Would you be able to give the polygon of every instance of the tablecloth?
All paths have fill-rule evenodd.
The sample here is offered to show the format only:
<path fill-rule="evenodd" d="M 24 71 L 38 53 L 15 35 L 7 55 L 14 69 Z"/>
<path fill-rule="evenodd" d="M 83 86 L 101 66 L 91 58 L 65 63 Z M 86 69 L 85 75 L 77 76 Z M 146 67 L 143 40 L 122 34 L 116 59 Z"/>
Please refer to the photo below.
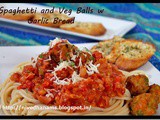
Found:
<path fill-rule="evenodd" d="M 125 38 L 141 39 L 142 40 L 146 42 L 150 42 L 154 44 L 156 47 L 156 52 L 154 56 L 150 59 L 150 61 L 159 71 L 160 69 L 160 3 L 40 3 L 41 5 L 50 6 L 60 7 L 64 7 L 75 10 L 79 7 L 92 7 L 93 9 L 97 9 L 99 8 L 104 9 L 104 13 L 100 14 L 103 16 L 113 17 L 136 22 L 137 23 L 136 27 L 127 33 L 124 37 Z M 12 46 L 41 45 L 46 45 L 50 42 L 48 41 L 56 37 L 56 33 L 55 35 L 41 34 L 37 32 L 24 31 L 14 28 L 12 28 L 1 25 L 0 28 L 0 46 Z M 68 39 L 72 43 L 80 43 L 95 42 L 94 40 L 89 41 L 84 39 L 76 41 L 76 39 L 71 38 Z"/>

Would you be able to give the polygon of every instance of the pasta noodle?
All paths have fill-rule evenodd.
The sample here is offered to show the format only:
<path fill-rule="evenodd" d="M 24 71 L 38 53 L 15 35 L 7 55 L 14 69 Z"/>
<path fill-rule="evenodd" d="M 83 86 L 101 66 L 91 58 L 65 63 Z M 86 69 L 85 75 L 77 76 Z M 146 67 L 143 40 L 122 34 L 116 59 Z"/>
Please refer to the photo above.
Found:
<path fill-rule="evenodd" d="M 130 72 L 120 70 L 126 77 L 126 78 L 133 75 L 137 75 L 142 74 L 148 77 L 149 78 L 147 74 L 143 71 L 141 70 L 137 70 Z"/>
<path fill-rule="evenodd" d="M 37 109 L 33 109 L 31 110 L 27 108 L 32 107 L 47 107 L 47 106 L 41 103 L 36 99 L 32 96 L 32 93 L 23 89 L 17 90 L 17 87 L 21 84 L 11 81 L 8 77 L 3 84 L 1 84 L 0 96 L 1 100 L 1 105 L 4 106 L 11 106 L 16 109 L 10 109 L 8 110 L 4 107 L 2 107 L 2 110 L 5 115 L 53 115 L 51 116 L 58 115 L 99 115 L 128 115 L 129 113 L 129 109 L 128 105 L 129 101 L 131 98 L 130 92 L 126 89 L 125 93 L 123 97 L 117 97 L 111 98 L 110 103 L 110 107 L 104 109 L 104 108 L 93 107 L 92 106 L 90 110 L 87 110 L 83 112 L 69 113 L 58 110 L 49 109 L 45 110 Z M 12 71 L 14 72 L 18 70 L 21 71 L 21 69 L 20 68 L 29 63 L 23 63 L 19 65 L 17 65 L 19 66 Z M 128 73 L 126 71 L 125 75 L 130 73 Z"/>

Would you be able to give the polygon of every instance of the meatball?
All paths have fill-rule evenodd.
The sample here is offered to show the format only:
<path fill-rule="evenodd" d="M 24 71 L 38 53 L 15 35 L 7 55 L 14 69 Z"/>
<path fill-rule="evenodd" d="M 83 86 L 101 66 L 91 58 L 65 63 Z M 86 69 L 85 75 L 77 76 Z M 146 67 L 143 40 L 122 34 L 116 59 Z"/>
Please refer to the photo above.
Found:
<path fill-rule="evenodd" d="M 153 115 L 155 114 L 158 107 L 158 103 L 154 96 L 150 93 L 144 93 L 142 94 L 141 94 L 137 96 L 134 97 L 131 101 L 129 105 L 131 110 L 131 114 L 137 116 Z"/>
<path fill-rule="evenodd" d="M 151 94 L 155 95 L 156 98 L 157 96 L 158 102 L 159 104 L 160 102 L 160 86 L 156 84 L 154 84 L 150 86 L 149 91 Z"/>
<path fill-rule="evenodd" d="M 147 77 L 144 75 L 131 75 L 133 76 L 129 76 L 127 79 L 127 83 L 126 87 L 130 92 L 132 96 L 135 96 L 140 94 L 145 93 L 148 91 L 149 87 L 149 82 L 148 77 Z"/>

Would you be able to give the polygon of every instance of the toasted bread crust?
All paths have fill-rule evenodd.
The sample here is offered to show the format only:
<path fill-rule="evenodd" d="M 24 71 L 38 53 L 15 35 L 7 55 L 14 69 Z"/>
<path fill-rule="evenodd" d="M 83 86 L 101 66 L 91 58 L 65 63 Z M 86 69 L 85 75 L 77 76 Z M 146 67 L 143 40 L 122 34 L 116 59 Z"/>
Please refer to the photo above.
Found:
<path fill-rule="evenodd" d="M 132 39 L 133 40 L 129 39 L 131 40 L 126 40 L 116 41 L 113 45 L 112 49 L 111 49 L 109 54 L 105 56 L 108 61 L 114 64 L 120 69 L 128 71 L 131 71 L 136 69 L 140 67 L 146 63 L 152 56 L 156 50 L 155 46 L 152 44 L 148 43 L 144 43 L 144 42 Z M 96 49 L 95 46 L 92 48 Z M 110 42 L 109 40 L 108 42 Z"/>
<path fill-rule="evenodd" d="M 0 15 L 0 17 L 8 19 L 22 21 L 26 21 L 34 17 L 34 14 L 29 13 L 27 14 L 17 14 L 15 15 L 7 13 L 8 14 L 2 15 Z"/>
<path fill-rule="evenodd" d="M 134 70 L 138 68 L 147 62 L 151 57 L 154 53 L 155 52 L 155 48 L 152 44 L 146 43 L 141 42 L 143 41 L 131 40 L 124 40 L 126 41 L 117 42 L 114 47 L 112 52 L 110 54 L 111 57 L 110 57 L 109 61 L 113 63 L 113 61 L 115 65 L 116 65 L 121 69 L 129 71 Z"/>
<path fill-rule="evenodd" d="M 129 59 L 122 56 L 118 57 L 118 58 L 115 63 L 115 64 L 118 68 L 122 70 L 131 71 L 135 70 L 145 64 L 150 58 L 151 57 L 144 59 L 134 59 L 136 60 L 132 59 Z"/>
<path fill-rule="evenodd" d="M 97 49 L 100 53 L 101 51 L 104 56 L 108 56 L 113 48 L 113 46 L 114 46 L 116 42 L 124 40 L 124 39 L 118 36 L 115 36 L 114 38 L 107 40 L 103 40 L 105 41 L 100 42 L 96 45 L 91 48 L 91 52 L 97 51 Z"/>
<path fill-rule="evenodd" d="M 100 23 L 83 22 L 76 22 L 72 24 L 65 24 L 60 26 L 60 28 L 66 30 L 79 33 L 90 35 L 94 36 L 98 36 L 102 35 L 106 32 L 106 28 Z"/>
<path fill-rule="evenodd" d="M 50 13 L 45 14 L 43 13 L 44 14 L 39 13 L 35 14 L 34 18 L 32 19 L 35 20 L 33 19 L 39 20 L 43 18 L 47 18 L 48 19 L 48 23 L 42 23 L 44 24 L 39 23 L 35 23 L 42 26 L 52 27 L 59 28 L 60 26 L 61 24 L 62 26 L 62 22 L 54 24 L 54 22 L 53 24 L 54 18 L 58 17 L 60 19 L 64 20 L 68 20 L 73 19 L 64 14 L 61 14 L 57 12 L 53 13 L 52 14 Z"/>
<path fill-rule="evenodd" d="M 133 50 L 127 51 L 130 53 L 126 53 L 122 52 L 121 46 L 119 51 L 121 52 L 120 56 L 116 59 L 115 63 L 119 68 L 124 70 L 131 71 L 136 69 L 145 64 L 152 56 L 152 54 L 153 56 L 155 51 L 155 47 L 154 45 L 149 43 L 145 43 L 141 41 L 133 40 L 126 40 L 119 43 L 122 44 L 127 45 L 127 47 L 131 47 L 130 48 L 134 46 L 135 45 L 137 45 L 137 51 L 138 51 L 140 52 L 136 52 L 132 55 L 136 55 L 134 56 L 133 57 L 129 55 L 128 57 L 127 54 L 132 54 L 131 52 L 135 50 Z M 127 43 L 129 44 L 126 44 Z M 139 44 L 139 47 L 138 45 Z M 146 48 L 143 48 L 144 47 Z"/>

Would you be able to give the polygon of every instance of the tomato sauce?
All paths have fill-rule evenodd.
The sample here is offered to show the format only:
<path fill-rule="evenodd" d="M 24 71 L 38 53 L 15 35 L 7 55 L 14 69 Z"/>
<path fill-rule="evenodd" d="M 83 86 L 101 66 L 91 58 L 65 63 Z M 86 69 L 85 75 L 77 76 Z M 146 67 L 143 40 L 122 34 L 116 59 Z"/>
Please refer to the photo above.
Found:
<path fill-rule="evenodd" d="M 108 63 L 106 59 L 102 55 L 101 53 L 97 51 L 93 53 L 87 50 L 79 50 L 76 46 L 72 45 L 65 40 L 61 40 L 61 41 L 57 43 L 52 47 L 45 53 L 40 54 L 35 62 L 35 66 L 33 65 L 28 65 L 24 66 L 22 72 L 17 72 L 11 75 L 11 80 L 22 84 L 17 89 L 27 89 L 33 93 L 33 96 L 41 102 L 47 105 L 51 105 L 78 106 L 89 106 L 105 108 L 109 107 L 109 101 L 111 97 L 119 96 L 120 97 L 124 95 L 125 91 L 125 82 L 126 78 L 117 68 L 117 67 L 112 64 Z M 69 65 L 58 70 L 54 70 L 64 61 L 67 61 Z M 74 83 L 72 79 L 74 72 L 81 79 Z M 56 81 L 57 78 L 59 82 L 68 83 L 66 84 L 58 84 Z M 97 65 L 97 69 L 93 68 Z M 90 63 L 90 66 L 86 66 Z M 69 112 L 75 112 L 74 110 Z M 88 72 L 90 68 L 90 73 Z"/>

